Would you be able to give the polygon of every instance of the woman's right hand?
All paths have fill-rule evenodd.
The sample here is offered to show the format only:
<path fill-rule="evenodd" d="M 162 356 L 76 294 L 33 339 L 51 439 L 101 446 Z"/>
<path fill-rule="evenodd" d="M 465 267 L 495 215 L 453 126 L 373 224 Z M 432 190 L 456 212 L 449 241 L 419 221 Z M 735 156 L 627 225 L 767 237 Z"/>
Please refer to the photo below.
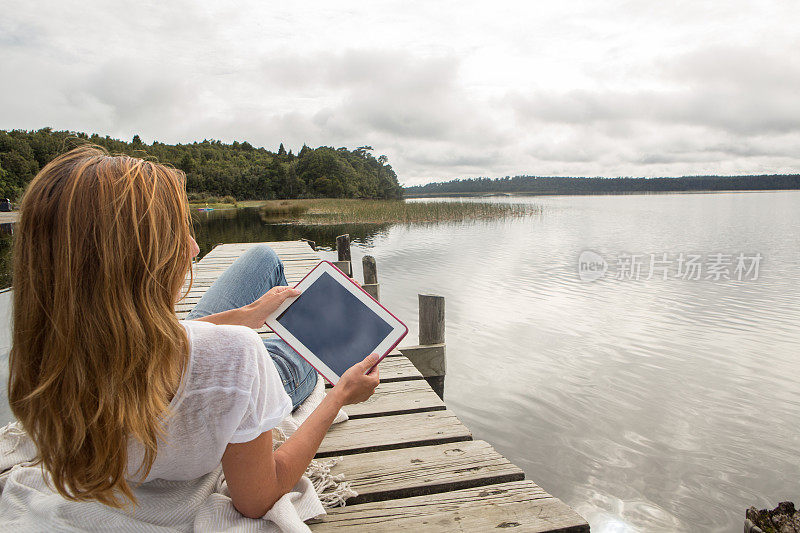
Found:
<path fill-rule="evenodd" d="M 379 376 L 379 371 L 377 365 L 369 374 L 365 373 L 379 360 L 377 354 L 371 354 L 362 361 L 353 365 L 343 374 L 338 382 L 333 388 L 331 392 L 338 396 L 343 405 L 348 405 L 362 402 L 371 397 L 380 381 Z"/>

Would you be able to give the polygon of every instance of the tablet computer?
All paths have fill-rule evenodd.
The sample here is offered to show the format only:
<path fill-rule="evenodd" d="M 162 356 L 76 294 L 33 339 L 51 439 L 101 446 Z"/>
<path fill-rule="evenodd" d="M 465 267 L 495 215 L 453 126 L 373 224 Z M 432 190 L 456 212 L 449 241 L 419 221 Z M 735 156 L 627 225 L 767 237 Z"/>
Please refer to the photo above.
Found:
<path fill-rule="evenodd" d="M 300 296 L 287 299 L 266 319 L 266 324 L 326 379 L 335 385 L 346 370 L 372 353 L 377 353 L 380 361 L 393 349 L 408 332 L 408 328 L 395 316 L 369 295 L 355 282 L 330 262 L 322 261 L 294 287 L 301 292 Z"/>

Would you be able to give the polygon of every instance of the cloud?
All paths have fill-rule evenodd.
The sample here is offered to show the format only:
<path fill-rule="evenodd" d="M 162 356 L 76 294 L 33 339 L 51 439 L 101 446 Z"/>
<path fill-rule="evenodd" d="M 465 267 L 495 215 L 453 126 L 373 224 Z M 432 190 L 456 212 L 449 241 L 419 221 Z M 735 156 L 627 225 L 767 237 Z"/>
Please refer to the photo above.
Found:
<path fill-rule="evenodd" d="M 641 122 L 705 126 L 739 134 L 752 135 L 800 130 L 800 101 L 797 97 L 797 88 L 800 84 L 800 61 L 792 56 L 778 58 L 751 50 L 718 48 L 700 50 L 676 59 L 660 69 L 659 89 L 585 89 L 565 91 L 542 91 L 531 94 L 523 94 L 513 91 L 508 94 L 506 101 L 514 110 L 521 125 L 532 122 L 590 125 L 607 122 Z"/>
<path fill-rule="evenodd" d="M 46 126 L 168 142 L 184 142 L 208 138 L 245 140 L 274 149 L 281 142 L 297 150 L 301 145 L 374 146 L 377 154 L 386 154 L 404 183 L 524 173 L 574 175 L 674 175 L 678 174 L 800 171 L 800 60 L 794 52 L 800 44 L 792 23 L 800 13 L 795 2 L 775 0 L 767 13 L 743 1 L 644 7 L 621 0 L 600 4 L 586 0 L 565 4 L 522 5 L 499 0 L 491 11 L 460 4 L 456 18 L 451 4 L 387 2 L 377 9 L 346 1 L 335 6 L 313 0 L 298 7 L 249 2 L 233 5 L 205 2 L 102 2 L 80 11 L 60 2 L 11 2 L 0 24 L 0 128 L 36 128 Z"/>
<path fill-rule="evenodd" d="M 693 169 L 728 168 L 733 172 L 748 172 L 747 159 L 774 157 L 776 171 L 798 171 L 793 155 L 800 146 L 800 100 L 796 97 L 800 74 L 800 61 L 793 55 L 777 55 L 749 48 L 717 46 L 697 49 L 649 66 L 653 77 L 640 88 L 610 87 L 562 91 L 549 89 L 527 93 L 511 90 L 502 101 L 513 110 L 517 129 L 544 128 L 554 133 L 547 138 L 538 139 L 527 152 L 539 161 L 559 161 L 566 164 L 595 162 L 605 166 L 627 164 L 641 173 L 652 174 L 654 168 L 663 168 L 665 174 L 694 173 Z M 752 166 L 762 168 L 763 163 L 759 161 Z"/>

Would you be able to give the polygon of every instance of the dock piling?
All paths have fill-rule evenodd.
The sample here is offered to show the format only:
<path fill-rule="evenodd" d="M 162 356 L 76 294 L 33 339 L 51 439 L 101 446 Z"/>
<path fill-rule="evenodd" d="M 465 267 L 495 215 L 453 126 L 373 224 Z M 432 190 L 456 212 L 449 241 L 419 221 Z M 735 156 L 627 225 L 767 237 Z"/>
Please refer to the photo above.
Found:
<path fill-rule="evenodd" d="M 345 234 L 336 237 L 336 246 L 338 261 L 333 262 L 336 266 L 350 277 L 353 278 L 353 273 L 351 261 L 350 240 L 349 234 Z"/>
<path fill-rule="evenodd" d="M 376 300 L 379 301 L 379 286 L 377 276 L 377 270 L 376 261 L 373 256 L 365 255 L 362 260 L 364 280 L 362 288 Z"/>
<path fill-rule="evenodd" d="M 419 341 L 421 345 L 440 344 L 445 343 L 445 300 L 443 296 L 432 295 L 428 294 L 419 294 Z"/>
<path fill-rule="evenodd" d="M 400 352 L 410 360 L 442 400 L 444 395 L 444 380 L 446 372 L 445 327 L 445 300 L 443 296 L 424 294 L 419 294 L 419 345 L 399 348 Z"/>
<path fill-rule="evenodd" d="M 338 261 L 351 261 L 350 240 L 349 234 L 345 234 L 336 237 L 336 246 L 338 257 Z"/>

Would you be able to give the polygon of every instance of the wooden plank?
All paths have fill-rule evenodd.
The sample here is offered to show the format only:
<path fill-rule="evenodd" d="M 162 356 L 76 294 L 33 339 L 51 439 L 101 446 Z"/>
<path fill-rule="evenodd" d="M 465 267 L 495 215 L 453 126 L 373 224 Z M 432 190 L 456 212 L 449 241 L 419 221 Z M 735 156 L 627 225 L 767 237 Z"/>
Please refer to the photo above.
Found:
<path fill-rule="evenodd" d="M 13 211 L 9 212 L 0 212 L 0 224 L 11 224 L 16 223 L 18 219 L 19 213 L 18 211 Z"/>
<path fill-rule="evenodd" d="M 194 273 L 194 277 L 212 277 L 220 274 L 230 267 L 232 263 L 218 266 L 199 268 L 195 268 Z M 319 261 L 308 261 L 301 263 L 284 263 L 284 272 L 294 272 L 309 271 L 319 263 Z M 188 274 L 186 279 L 189 279 Z"/>
<path fill-rule="evenodd" d="M 192 286 L 193 289 L 201 289 L 210 287 L 219 276 L 220 275 L 214 275 L 212 276 L 196 277 L 193 279 Z M 309 272 L 305 271 L 301 271 L 297 272 L 284 272 L 288 283 L 293 284 L 298 282 Z M 188 287 L 188 278 L 182 286 L 182 290 L 186 290 Z"/>
<path fill-rule="evenodd" d="M 196 269 L 192 278 L 196 280 L 204 278 L 208 278 L 213 281 L 228 268 L 229 265 L 225 267 L 213 270 L 207 269 Z M 288 277 L 293 274 L 300 274 L 304 275 L 318 264 L 318 262 L 311 262 L 307 265 L 305 265 L 294 267 L 290 265 L 284 265 L 284 272 Z M 190 278 L 187 274 L 186 281 L 187 283 Z"/>
<path fill-rule="evenodd" d="M 540 533 L 544 532 L 579 533 L 589 532 L 589 526 L 581 517 L 560 500 L 549 495 L 531 481 L 525 480 L 415 497 L 382 501 L 329 509 L 327 515 L 318 522 L 310 525 L 311 530 L 316 533 L 351 531 L 369 531 L 373 533 L 394 533 L 398 531 L 450 532 L 455 531 L 462 533 L 511 530 L 515 533 Z"/>
<path fill-rule="evenodd" d="M 222 270 L 218 272 L 204 272 L 196 273 L 192 278 L 193 287 L 210 286 L 226 270 Z M 295 269 L 285 269 L 284 273 L 287 280 L 297 278 L 298 280 L 305 276 L 313 267 L 294 270 Z M 188 286 L 190 278 L 187 277 L 182 286 Z"/>
<path fill-rule="evenodd" d="M 194 275 L 192 279 L 193 287 L 210 286 L 226 270 L 222 270 L 218 272 L 201 272 Z M 302 279 L 313 267 L 294 270 L 295 269 L 285 269 L 284 274 L 287 279 Z M 189 278 L 185 279 L 183 286 L 188 286 Z"/>
<path fill-rule="evenodd" d="M 381 383 L 410 380 L 421 380 L 424 378 L 409 360 L 401 356 L 399 357 L 387 357 L 379 363 L 380 373 L 380 379 Z M 331 387 L 330 383 L 326 383 L 326 387 Z"/>
<path fill-rule="evenodd" d="M 440 445 L 416 447 L 343 456 L 342 460 L 332 468 L 332 475 L 343 474 L 359 495 L 346 501 L 348 506 L 375 501 L 424 495 L 491 484 L 523 480 L 524 472 L 499 454 L 486 441 L 465 441 Z"/>
<path fill-rule="evenodd" d="M 388 357 L 379 363 L 380 367 L 380 374 L 381 382 L 402 381 L 412 379 L 421 379 L 422 375 L 406 357 Z"/>
<path fill-rule="evenodd" d="M 446 410 L 376 417 L 352 419 L 331 427 L 317 452 L 317 457 L 322 457 L 410 447 L 415 446 L 440 444 L 468 440 L 472 438 L 469 429 L 461 423 L 451 411 Z"/>
<path fill-rule="evenodd" d="M 218 245 L 215 247 L 216 253 L 227 253 L 238 252 L 240 253 L 253 247 L 265 244 L 274 249 L 293 249 L 306 251 L 310 250 L 313 251 L 309 245 L 301 241 L 274 241 L 270 242 L 265 242 L 231 243 Z"/>
<path fill-rule="evenodd" d="M 312 262 L 321 260 L 319 256 L 316 252 L 311 252 L 307 254 L 291 253 L 285 253 L 281 251 L 277 251 L 278 255 L 285 264 L 291 264 Z M 207 256 L 194 264 L 197 266 L 202 266 L 213 267 L 221 265 L 227 265 L 232 263 L 242 254 L 239 254 L 228 257 L 219 257 L 207 258 Z"/>
<path fill-rule="evenodd" d="M 319 258 L 318 253 L 305 244 L 286 246 L 281 245 L 277 243 L 267 243 L 279 256 L 284 257 L 290 260 L 297 259 L 308 259 Z M 225 244 L 217 247 L 202 257 L 198 262 L 199 264 L 217 261 L 233 261 L 251 247 L 233 248 L 224 248 Z"/>
<path fill-rule="evenodd" d="M 266 244 L 276 251 L 302 253 L 315 253 L 308 244 L 300 241 L 290 241 L 273 242 L 261 243 L 257 242 L 249 243 L 225 244 L 219 245 L 206 255 L 210 255 L 211 257 L 226 256 L 243 253 L 253 247 L 262 244 Z"/>
<path fill-rule="evenodd" d="M 215 282 L 224 271 L 217 273 L 202 273 L 199 275 L 195 275 L 192 279 L 192 288 L 198 289 L 199 288 L 208 287 Z M 304 269 L 295 271 L 289 270 L 284 272 L 287 281 L 294 279 L 298 281 L 306 275 L 310 269 Z M 189 277 L 183 283 L 182 287 L 187 288 L 189 284 Z"/>
<path fill-rule="evenodd" d="M 309 255 L 288 256 L 282 253 L 278 253 L 285 265 L 286 264 L 299 264 L 319 262 L 319 256 L 312 255 L 308 256 Z M 231 264 L 239 257 L 237 256 L 224 260 L 218 259 L 202 260 L 194 264 L 196 267 L 215 268 Z"/>
<path fill-rule="evenodd" d="M 233 262 L 228 263 L 212 264 L 195 267 L 194 272 L 194 276 L 209 276 L 223 272 L 233 264 Z M 316 260 L 308 260 L 310 261 L 284 262 L 284 271 L 289 271 L 310 270 L 320 262 Z"/>
<path fill-rule="evenodd" d="M 244 253 L 247 250 L 241 250 L 239 251 L 212 251 L 202 257 L 199 261 L 212 260 L 222 260 L 235 258 Z M 296 256 L 317 256 L 318 252 L 314 251 L 310 247 L 300 248 L 286 248 L 273 246 L 272 249 L 281 254 Z"/>
<path fill-rule="evenodd" d="M 444 410 L 446 407 L 444 403 L 428 385 L 425 380 L 409 380 L 405 381 L 381 382 L 374 393 L 367 401 L 357 404 L 345 406 L 345 410 L 351 419 L 375 416 L 380 416 L 439 410 Z"/>
<path fill-rule="evenodd" d="M 307 247 L 302 249 L 296 248 L 291 248 L 272 246 L 271 248 L 275 251 L 282 254 L 305 255 L 312 255 L 318 253 Z M 225 251 L 206 254 L 203 258 L 208 257 L 211 259 L 235 257 L 244 253 L 248 250 L 243 249 L 241 250 L 231 250 Z"/>
<path fill-rule="evenodd" d="M 281 241 L 253 242 L 225 243 L 217 245 L 214 249 L 218 251 L 244 250 L 262 244 L 266 244 L 272 247 L 296 247 L 306 249 L 311 249 L 304 241 L 297 240 L 295 241 Z"/>
<path fill-rule="evenodd" d="M 256 241 L 248 242 L 226 243 L 222 243 L 217 246 L 218 249 L 239 248 L 247 248 L 261 244 L 278 245 L 287 245 L 302 244 L 307 245 L 304 241 L 298 240 L 293 240 L 289 241 L 284 240 L 280 241 L 270 241 L 262 242 Z"/>
<path fill-rule="evenodd" d="M 285 264 L 292 264 L 313 262 L 320 260 L 314 251 L 309 254 L 290 254 L 278 251 L 277 254 Z M 226 257 L 206 258 L 206 257 L 195 263 L 195 267 L 203 267 L 212 268 L 231 264 L 242 254 L 238 254 L 228 258 Z"/>

